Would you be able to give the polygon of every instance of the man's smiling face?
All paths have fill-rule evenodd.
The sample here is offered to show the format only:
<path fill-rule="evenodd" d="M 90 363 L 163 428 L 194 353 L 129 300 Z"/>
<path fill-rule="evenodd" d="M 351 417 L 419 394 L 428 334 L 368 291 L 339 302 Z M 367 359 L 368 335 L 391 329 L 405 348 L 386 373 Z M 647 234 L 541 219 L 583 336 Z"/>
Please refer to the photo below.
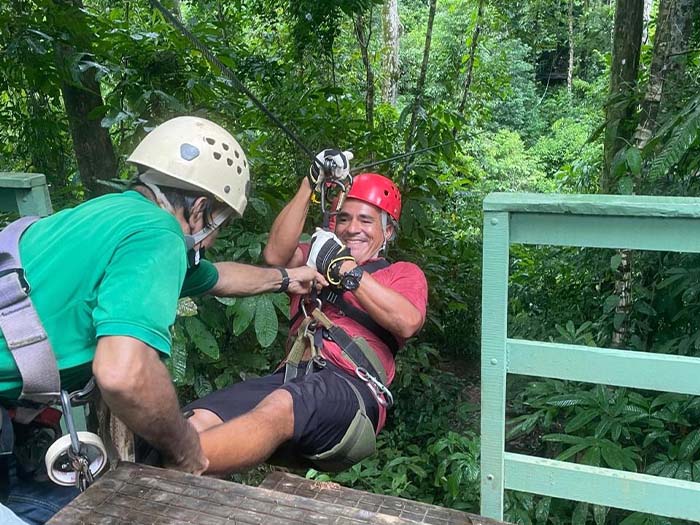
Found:
<path fill-rule="evenodd" d="M 387 226 L 387 233 L 382 230 L 381 212 L 379 208 L 360 200 L 349 198 L 344 204 L 336 219 L 335 233 L 350 250 L 358 265 L 362 264 L 376 256 L 383 245 L 385 240 L 385 232 L 388 238 L 392 226 Z"/>

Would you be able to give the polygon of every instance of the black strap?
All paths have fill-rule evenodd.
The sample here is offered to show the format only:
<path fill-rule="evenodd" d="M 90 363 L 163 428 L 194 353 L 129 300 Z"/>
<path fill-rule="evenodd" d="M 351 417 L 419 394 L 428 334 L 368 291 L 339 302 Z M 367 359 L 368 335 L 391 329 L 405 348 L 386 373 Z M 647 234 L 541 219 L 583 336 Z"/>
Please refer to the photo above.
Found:
<path fill-rule="evenodd" d="M 355 321 L 370 331 L 382 341 L 391 351 L 394 358 L 398 352 L 399 344 L 395 337 L 387 330 L 374 321 L 365 311 L 355 307 L 343 299 L 342 290 L 334 290 L 329 287 L 324 289 L 320 295 L 321 300 L 326 303 L 332 304 L 339 308 L 346 316 Z"/>
<path fill-rule="evenodd" d="M 341 327 L 334 325 L 328 329 L 324 329 L 323 332 L 342 349 L 344 353 L 348 356 L 355 366 L 363 368 L 375 378 L 383 378 L 366 357 L 362 351 L 348 334 Z"/>
<path fill-rule="evenodd" d="M 374 321 L 367 313 L 360 309 L 353 306 L 345 301 L 342 296 L 344 290 L 331 287 L 327 287 L 320 293 L 319 298 L 324 302 L 335 305 L 338 308 L 348 317 L 370 331 L 382 341 L 390 350 L 395 358 L 399 348 L 399 344 L 395 337 L 387 330 Z M 391 263 L 383 258 L 379 258 L 360 266 L 366 273 L 373 273 L 381 269 L 387 268 Z M 290 326 L 294 325 L 303 313 L 301 308 L 290 321 Z"/>

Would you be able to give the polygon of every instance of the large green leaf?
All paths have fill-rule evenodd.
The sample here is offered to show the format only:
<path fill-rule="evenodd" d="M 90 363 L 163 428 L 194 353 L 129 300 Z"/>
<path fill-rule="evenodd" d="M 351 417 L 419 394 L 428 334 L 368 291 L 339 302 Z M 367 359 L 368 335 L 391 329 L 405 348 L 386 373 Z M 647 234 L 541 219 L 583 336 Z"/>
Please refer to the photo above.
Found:
<path fill-rule="evenodd" d="M 214 360 L 218 360 L 220 356 L 220 351 L 216 339 L 203 322 L 196 317 L 187 317 L 184 321 L 186 330 L 191 340 L 200 351 Z"/>
<path fill-rule="evenodd" d="M 186 341 L 182 329 L 175 325 L 173 332 L 171 355 L 168 363 L 172 378 L 176 384 L 181 383 L 184 379 L 186 374 L 187 360 L 187 356 Z"/>
<path fill-rule="evenodd" d="M 277 335 L 279 324 L 273 303 L 269 294 L 258 296 L 255 314 L 255 330 L 258 341 L 263 348 L 266 348 L 273 343 Z"/>
<path fill-rule="evenodd" d="M 234 315 L 232 327 L 234 335 L 239 336 L 246 330 L 252 321 L 255 315 L 256 305 L 256 299 L 251 297 L 247 297 L 242 299 L 237 300 L 235 304 L 231 307 L 230 307 Z"/>

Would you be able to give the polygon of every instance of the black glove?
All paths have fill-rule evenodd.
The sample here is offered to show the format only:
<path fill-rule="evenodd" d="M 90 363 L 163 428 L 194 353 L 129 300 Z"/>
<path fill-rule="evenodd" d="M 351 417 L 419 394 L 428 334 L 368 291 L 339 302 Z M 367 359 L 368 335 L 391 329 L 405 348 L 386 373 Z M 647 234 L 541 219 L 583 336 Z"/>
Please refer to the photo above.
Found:
<path fill-rule="evenodd" d="M 315 269 L 325 277 L 330 284 L 337 285 L 340 283 L 340 277 L 339 270 L 343 262 L 347 260 L 355 261 L 349 250 L 333 232 L 318 229 L 312 236 L 312 241 L 309 256 L 306 264 Z"/>

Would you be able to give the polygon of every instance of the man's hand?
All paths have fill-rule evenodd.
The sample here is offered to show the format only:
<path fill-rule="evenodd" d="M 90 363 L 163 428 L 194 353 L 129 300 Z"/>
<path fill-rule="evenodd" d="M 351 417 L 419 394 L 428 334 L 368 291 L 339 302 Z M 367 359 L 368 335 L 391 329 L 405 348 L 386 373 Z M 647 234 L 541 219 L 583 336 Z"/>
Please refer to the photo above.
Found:
<path fill-rule="evenodd" d="M 167 369 L 154 349 L 137 339 L 126 336 L 102 336 L 98 341 L 92 368 L 103 399 L 114 415 L 123 421 L 127 427 L 140 436 L 161 452 L 169 465 L 185 472 L 200 474 L 209 466 L 202 450 L 197 432 L 183 416 Z"/>
<path fill-rule="evenodd" d="M 188 421 L 186 435 L 183 440 L 193 443 L 190 447 L 185 449 L 186 451 L 182 457 L 176 459 L 167 457 L 164 458 L 164 467 L 196 475 L 200 475 L 206 471 L 209 465 L 209 461 L 204 454 L 199 441 L 199 436 L 194 427 Z"/>
<path fill-rule="evenodd" d="M 306 265 L 319 271 L 326 279 L 330 284 L 337 285 L 340 281 L 339 269 L 343 262 L 348 260 L 355 261 L 347 248 L 334 233 L 324 230 L 318 229 L 312 236 L 312 241 L 309 255 Z"/>
<path fill-rule="evenodd" d="M 350 176 L 350 161 L 354 157 L 351 151 L 341 151 L 334 149 L 326 149 L 317 154 L 316 159 L 310 166 L 309 177 L 311 184 L 317 188 L 326 180 L 333 180 L 342 181 L 346 179 Z"/>
<path fill-rule="evenodd" d="M 324 286 L 328 285 L 326 279 L 317 271 L 315 267 L 303 266 L 287 269 L 290 281 L 289 286 L 287 290 L 289 293 L 303 295 L 308 294 L 311 290 L 315 283 L 319 283 Z"/>

